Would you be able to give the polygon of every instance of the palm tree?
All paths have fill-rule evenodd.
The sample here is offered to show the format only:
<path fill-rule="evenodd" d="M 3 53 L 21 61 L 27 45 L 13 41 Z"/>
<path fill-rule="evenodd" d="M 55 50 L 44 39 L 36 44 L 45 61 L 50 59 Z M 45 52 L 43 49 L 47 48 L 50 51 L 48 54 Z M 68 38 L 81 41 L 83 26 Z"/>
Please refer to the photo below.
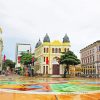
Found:
<path fill-rule="evenodd" d="M 62 53 L 62 55 L 60 59 L 60 64 L 65 64 L 66 66 L 64 70 L 64 78 L 66 78 L 66 73 L 68 72 L 69 75 L 69 66 L 72 65 L 76 65 L 80 64 L 80 61 L 75 54 L 71 51 L 67 51 L 67 52 Z"/>

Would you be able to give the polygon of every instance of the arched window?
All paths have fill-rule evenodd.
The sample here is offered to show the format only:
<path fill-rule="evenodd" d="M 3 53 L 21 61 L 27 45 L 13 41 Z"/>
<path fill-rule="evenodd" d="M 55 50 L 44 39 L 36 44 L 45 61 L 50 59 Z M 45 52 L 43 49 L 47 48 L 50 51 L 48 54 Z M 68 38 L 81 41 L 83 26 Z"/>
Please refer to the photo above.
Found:
<path fill-rule="evenodd" d="M 85 67 L 84 69 L 84 75 L 85 73 Z"/>
<path fill-rule="evenodd" d="M 47 49 L 47 54 L 48 52 L 48 47 Z"/>
<path fill-rule="evenodd" d="M 45 52 L 45 47 L 44 49 L 44 54 Z"/>
<path fill-rule="evenodd" d="M 89 62 L 89 56 L 88 58 L 88 64 Z"/>
<path fill-rule="evenodd" d="M 48 66 L 46 66 L 46 74 L 48 74 Z"/>
<path fill-rule="evenodd" d="M 43 66 L 43 74 L 45 74 L 45 66 Z"/>
<path fill-rule="evenodd" d="M 44 63 L 45 61 L 45 56 L 44 58 Z"/>
<path fill-rule="evenodd" d="M 93 56 L 93 63 L 94 61 L 94 54 Z"/>
<path fill-rule="evenodd" d="M 59 48 L 59 53 L 61 53 L 61 48 Z"/>
<path fill-rule="evenodd" d="M 67 52 L 67 51 L 66 47 L 64 51 Z"/>
<path fill-rule="evenodd" d="M 57 48 L 55 48 L 55 53 L 57 53 Z"/>
<path fill-rule="evenodd" d="M 54 53 L 54 48 L 52 48 L 52 53 Z"/>

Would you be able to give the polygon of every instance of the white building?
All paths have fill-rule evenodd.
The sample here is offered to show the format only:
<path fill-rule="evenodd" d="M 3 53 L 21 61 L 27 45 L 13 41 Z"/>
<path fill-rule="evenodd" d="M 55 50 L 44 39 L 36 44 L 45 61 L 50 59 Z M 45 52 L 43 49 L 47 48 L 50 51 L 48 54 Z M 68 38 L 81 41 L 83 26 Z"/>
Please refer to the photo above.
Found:
<path fill-rule="evenodd" d="M 20 67 L 20 59 L 21 53 L 27 53 L 27 52 L 31 53 L 31 45 L 29 44 L 25 44 L 19 43 L 17 44 L 16 45 L 16 66 L 14 67 Z"/>
<path fill-rule="evenodd" d="M 0 72 L 2 69 L 2 56 L 3 44 L 2 33 L 2 29 L 0 27 Z"/>

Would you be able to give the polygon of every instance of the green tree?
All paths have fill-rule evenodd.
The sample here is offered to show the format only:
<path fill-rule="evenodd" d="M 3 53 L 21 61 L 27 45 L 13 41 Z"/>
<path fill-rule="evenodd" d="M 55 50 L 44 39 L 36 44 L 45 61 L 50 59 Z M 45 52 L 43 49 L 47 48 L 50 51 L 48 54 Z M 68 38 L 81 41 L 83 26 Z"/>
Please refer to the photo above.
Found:
<path fill-rule="evenodd" d="M 11 60 L 10 59 L 6 59 L 4 63 L 3 64 L 3 68 L 5 71 L 8 66 L 10 67 L 10 69 L 15 68 L 15 62 L 14 62 Z"/>
<path fill-rule="evenodd" d="M 20 63 L 24 65 L 27 65 L 32 63 L 32 54 L 28 53 L 22 53 L 21 56 Z"/>
<path fill-rule="evenodd" d="M 69 66 L 71 65 L 75 65 L 73 66 L 80 64 L 80 61 L 75 54 L 71 51 L 67 51 L 67 52 L 62 53 L 62 55 L 60 59 L 60 64 L 65 64 L 66 66 L 64 70 L 64 78 L 66 78 L 66 73 L 68 72 L 69 75 Z"/>

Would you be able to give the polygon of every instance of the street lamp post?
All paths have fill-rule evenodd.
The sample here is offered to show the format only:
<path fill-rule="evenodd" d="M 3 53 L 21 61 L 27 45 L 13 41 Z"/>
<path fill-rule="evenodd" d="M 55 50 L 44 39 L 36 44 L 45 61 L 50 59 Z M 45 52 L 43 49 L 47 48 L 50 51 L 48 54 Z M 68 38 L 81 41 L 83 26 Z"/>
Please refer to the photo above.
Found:
<path fill-rule="evenodd" d="M 4 55 L 3 59 L 4 67 L 5 67 L 6 56 Z"/>
<path fill-rule="evenodd" d="M 32 57 L 32 67 L 31 65 L 32 76 L 34 76 L 34 70 L 33 65 L 34 67 L 34 57 Z"/>

